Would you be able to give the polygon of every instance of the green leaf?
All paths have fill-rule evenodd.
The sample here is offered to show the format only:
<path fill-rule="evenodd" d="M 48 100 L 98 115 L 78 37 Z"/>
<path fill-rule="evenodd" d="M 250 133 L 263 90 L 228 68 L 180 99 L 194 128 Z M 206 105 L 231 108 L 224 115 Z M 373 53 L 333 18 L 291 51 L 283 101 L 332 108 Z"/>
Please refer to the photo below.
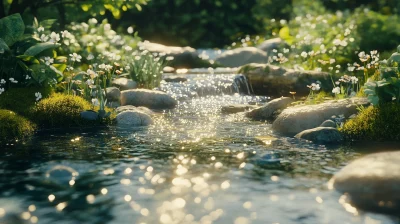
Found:
<path fill-rule="evenodd" d="M 5 43 L 9 46 L 11 46 L 17 41 L 21 38 L 24 33 L 25 29 L 25 26 L 20 14 L 14 14 L 0 19 L 0 38 L 4 40 Z"/>
<path fill-rule="evenodd" d="M 0 38 L 0 54 L 4 53 L 5 51 L 9 51 L 10 50 L 8 46 L 4 41 L 4 40 Z"/>
<path fill-rule="evenodd" d="M 25 62 L 29 62 L 33 64 L 38 64 L 40 63 L 39 60 L 32 56 L 28 55 L 20 55 L 15 58 L 18 58 Z"/>
<path fill-rule="evenodd" d="M 292 44 L 293 40 L 294 42 L 294 37 L 291 36 L 290 33 L 289 27 L 285 26 L 286 27 L 282 27 L 279 32 L 279 37 L 284 40 L 289 44 Z"/>
<path fill-rule="evenodd" d="M 26 55 L 35 56 L 46 50 L 58 48 L 60 45 L 61 44 L 45 43 L 40 43 L 33 46 L 26 50 L 24 54 Z"/>
<path fill-rule="evenodd" d="M 58 70 L 58 71 L 63 72 L 64 72 L 64 71 L 67 67 L 67 65 L 65 64 L 53 64 L 52 66 Z"/>

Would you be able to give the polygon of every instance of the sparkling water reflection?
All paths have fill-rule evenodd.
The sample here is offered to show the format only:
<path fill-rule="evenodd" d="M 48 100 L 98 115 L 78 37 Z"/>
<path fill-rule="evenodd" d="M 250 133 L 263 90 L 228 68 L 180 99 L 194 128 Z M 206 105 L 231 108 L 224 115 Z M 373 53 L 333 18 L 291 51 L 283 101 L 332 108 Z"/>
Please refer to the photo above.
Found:
<path fill-rule="evenodd" d="M 233 75 L 191 75 L 188 83 L 164 83 L 160 88 L 169 92 L 180 100 L 176 109 L 156 112 L 154 126 L 138 128 L 112 128 L 42 132 L 29 142 L 5 146 L 0 162 L 0 223 L 7 223 L 235 223 L 239 224 L 256 223 L 394 223 L 399 221 L 392 217 L 360 211 L 346 203 L 344 196 L 327 189 L 326 184 L 330 177 L 350 160 L 358 156 L 354 149 L 347 147 L 330 148 L 276 135 L 270 130 L 270 124 L 250 121 L 241 114 L 224 115 L 219 112 L 222 106 L 235 103 L 259 103 L 265 101 L 266 97 L 242 96 L 234 93 L 232 86 Z"/>

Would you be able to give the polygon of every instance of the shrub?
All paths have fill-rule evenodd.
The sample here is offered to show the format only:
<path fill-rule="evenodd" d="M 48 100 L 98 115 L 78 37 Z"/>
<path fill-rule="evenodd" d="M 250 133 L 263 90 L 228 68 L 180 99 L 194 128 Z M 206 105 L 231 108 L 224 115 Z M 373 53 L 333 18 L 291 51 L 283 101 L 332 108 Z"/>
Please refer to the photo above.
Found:
<path fill-rule="evenodd" d="M 88 124 L 88 121 L 83 120 L 80 116 L 80 113 L 85 110 L 88 110 L 92 109 L 92 105 L 82 98 L 77 96 L 58 94 L 54 94 L 48 98 L 41 101 L 33 108 L 32 113 L 32 120 L 36 123 L 41 127 L 50 128 L 69 127 L 82 126 Z"/>
<path fill-rule="evenodd" d="M 346 138 L 354 140 L 360 140 L 383 141 L 396 141 L 400 140 L 400 104 L 391 103 L 385 104 L 378 107 L 369 107 L 361 110 L 360 114 L 357 117 L 346 122 L 343 127 L 340 131 L 344 134 Z"/>
<path fill-rule="evenodd" d="M 36 100 L 35 93 L 40 92 L 43 98 L 47 98 L 54 91 L 49 87 L 45 88 L 33 87 L 27 87 L 25 88 L 11 88 L 7 90 L 0 95 L 0 109 L 5 109 L 13 111 L 18 114 L 24 116 L 29 117 L 30 113 L 30 109 L 35 105 Z"/>
<path fill-rule="evenodd" d="M 28 120 L 13 112 L 9 110 L 1 110 L 0 108 L 0 143 L 3 142 L 10 141 L 18 139 L 21 139 L 30 135 L 34 133 L 35 129 L 35 125 L 33 124 Z"/>

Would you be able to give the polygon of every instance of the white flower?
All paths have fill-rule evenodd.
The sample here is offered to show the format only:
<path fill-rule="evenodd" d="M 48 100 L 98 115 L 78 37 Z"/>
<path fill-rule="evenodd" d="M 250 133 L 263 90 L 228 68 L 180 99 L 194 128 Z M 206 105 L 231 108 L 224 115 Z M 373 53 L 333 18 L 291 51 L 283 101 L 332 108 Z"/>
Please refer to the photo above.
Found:
<path fill-rule="evenodd" d="M 92 104 L 95 106 L 99 106 L 99 100 L 95 98 L 93 99 L 92 100 Z"/>
<path fill-rule="evenodd" d="M 62 38 L 68 38 L 72 36 L 71 33 L 67 30 L 63 30 L 65 31 L 61 31 L 61 34 Z"/>
<path fill-rule="evenodd" d="M 287 53 L 291 50 L 289 49 L 288 49 L 284 48 L 283 51 L 285 53 Z"/>
<path fill-rule="evenodd" d="M 44 27 L 40 26 L 37 30 L 39 32 L 43 32 L 44 31 Z"/>
<path fill-rule="evenodd" d="M 111 30 L 111 25 L 107 23 L 107 24 L 104 25 L 104 30 L 107 31 Z"/>
<path fill-rule="evenodd" d="M 81 62 L 82 56 L 81 56 L 76 53 L 72 53 L 74 54 L 69 54 L 70 58 L 71 56 L 71 61 Z"/>
<path fill-rule="evenodd" d="M 320 84 L 313 83 L 310 85 L 308 85 L 306 86 L 314 91 L 316 91 L 320 90 Z"/>
<path fill-rule="evenodd" d="M 13 78 L 9 78 L 9 81 L 13 83 L 18 83 L 18 81 Z"/>
<path fill-rule="evenodd" d="M 370 56 L 370 55 L 364 53 L 366 52 L 363 51 L 358 54 L 358 55 L 360 59 L 360 61 L 365 62 L 368 60 L 369 60 Z"/>
<path fill-rule="evenodd" d="M 329 62 L 331 64 L 333 64 L 337 61 L 334 59 L 330 59 Z"/>
<path fill-rule="evenodd" d="M 25 79 L 28 80 L 32 78 L 28 75 L 26 75 Z"/>
<path fill-rule="evenodd" d="M 356 84 L 358 82 L 358 78 L 354 76 L 351 76 L 350 79 L 352 83 L 352 84 Z"/>
<path fill-rule="evenodd" d="M 40 101 L 38 100 L 42 99 L 42 94 L 39 92 L 37 92 L 35 93 L 36 101 Z"/>
<path fill-rule="evenodd" d="M 43 34 L 40 36 L 41 41 L 43 42 L 47 42 L 49 38 L 47 35 Z"/>
<path fill-rule="evenodd" d="M 45 64 L 49 66 L 50 65 L 54 63 L 54 59 L 50 57 L 44 57 Z"/>
<path fill-rule="evenodd" d="M 0 82 L 0 84 L 5 84 L 7 82 L 3 79 L 1 79 Z"/>
<path fill-rule="evenodd" d="M 334 89 L 333 87 L 332 93 L 336 94 L 340 94 L 340 87 L 335 87 Z"/>
<path fill-rule="evenodd" d="M 124 49 L 126 50 L 124 51 L 132 51 L 132 47 L 128 46 L 127 45 Z"/>
<path fill-rule="evenodd" d="M 338 81 L 336 81 L 335 84 L 338 85 L 341 83 Z"/>
<path fill-rule="evenodd" d="M 129 26 L 131 27 L 128 27 L 127 32 L 130 34 L 132 34 L 134 31 L 133 27 Z"/>
<path fill-rule="evenodd" d="M 96 24 L 99 22 L 94 18 L 90 18 L 92 19 L 89 19 L 88 23 L 89 21 L 89 24 Z"/>
<path fill-rule="evenodd" d="M 101 69 L 105 69 L 106 65 L 104 63 L 102 64 L 101 64 L 98 66 L 100 70 Z"/>
<path fill-rule="evenodd" d="M 307 53 L 303 51 L 301 54 L 302 57 L 307 58 L 308 54 Z"/>
<path fill-rule="evenodd" d="M 89 78 L 86 82 L 86 84 L 90 86 L 90 85 L 94 85 L 94 80 L 90 79 Z"/>
<path fill-rule="evenodd" d="M 54 43 L 54 44 L 58 42 L 59 40 L 60 42 L 60 35 L 54 32 L 53 31 L 50 35 L 50 38 L 49 42 Z"/>
<path fill-rule="evenodd" d="M 126 65 L 125 68 L 125 70 L 128 70 L 126 71 L 130 70 L 130 66 L 128 65 Z"/>
<path fill-rule="evenodd" d="M 95 71 L 94 71 L 90 69 L 89 70 L 88 68 L 87 73 L 91 78 L 92 79 L 93 79 L 99 76 L 98 75 Z"/>
<path fill-rule="evenodd" d="M 110 65 L 106 65 L 105 68 L 105 70 L 109 71 L 114 67 Z"/>
<path fill-rule="evenodd" d="M 354 66 L 350 66 L 349 68 L 348 66 L 348 71 L 353 72 L 355 68 Z"/>
<path fill-rule="evenodd" d="M 94 59 L 94 55 L 93 54 L 89 54 L 87 58 L 87 60 L 91 60 Z"/>
<path fill-rule="evenodd" d="M 4 88 L 0 88 L 0 95 L 5 91 Z"/>

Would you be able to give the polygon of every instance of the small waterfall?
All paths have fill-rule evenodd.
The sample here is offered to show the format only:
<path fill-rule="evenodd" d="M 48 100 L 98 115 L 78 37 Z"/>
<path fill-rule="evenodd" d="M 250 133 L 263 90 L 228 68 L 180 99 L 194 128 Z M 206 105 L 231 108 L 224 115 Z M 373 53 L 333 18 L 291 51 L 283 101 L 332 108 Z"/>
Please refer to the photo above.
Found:
<path fill-rule="evenodd" d="M 238 93 L 244 93 L 242 94 L 252 95 L 254 92 L 246 76 L 242 74 L 238 74 L 240 75 L 236 75 L 234 79 L 234 85 Z"/>

